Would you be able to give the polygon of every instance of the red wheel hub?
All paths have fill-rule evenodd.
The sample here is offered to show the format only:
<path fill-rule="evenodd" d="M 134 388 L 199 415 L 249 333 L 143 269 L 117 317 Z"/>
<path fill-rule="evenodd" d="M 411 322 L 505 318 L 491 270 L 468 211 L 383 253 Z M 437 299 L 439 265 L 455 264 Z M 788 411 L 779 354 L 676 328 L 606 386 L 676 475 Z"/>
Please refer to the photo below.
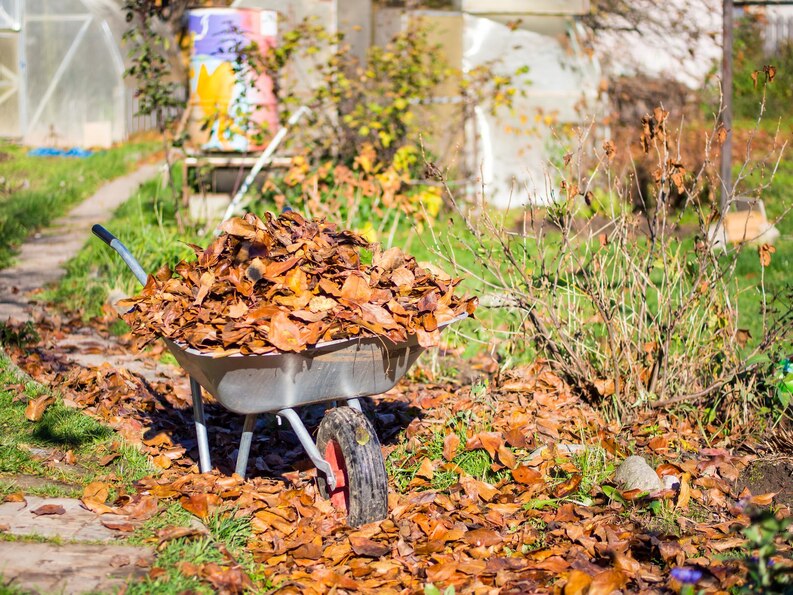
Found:
<path fill-rule="evenodd" d="M 330 495 L 331 504 L 338 509 L 346 512 L 348 510 L 349 498 L 349 492 L 347 471 L 345 461 L 339 445 L 335 440 L 329 440 L 325 448 L 324 457 L 332 469 L 336 482 L 336 488 L 332 491 L 328 488 Z"/>

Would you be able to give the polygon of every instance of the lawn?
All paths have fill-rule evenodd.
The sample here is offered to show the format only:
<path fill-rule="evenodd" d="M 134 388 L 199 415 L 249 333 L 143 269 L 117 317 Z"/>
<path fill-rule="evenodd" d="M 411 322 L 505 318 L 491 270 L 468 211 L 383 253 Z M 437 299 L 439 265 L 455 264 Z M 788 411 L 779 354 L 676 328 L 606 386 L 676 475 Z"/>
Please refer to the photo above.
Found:
<path fill-rule="evenodd" d="M 13 261 L 14 249 L 31 233 L 45 226 L 57 217 L 66 213 L 69 208 L 91 195 L 104 182 L 128 172 L 139 162 L 156 151 L 158 144 L 153 141 L 136 141 L 98 152 L 86 158 L 58 157 L 36 157 L 28 155 L 28 148 L 2 141 L 0 145 L 0 268 L 8 267 Z"/>

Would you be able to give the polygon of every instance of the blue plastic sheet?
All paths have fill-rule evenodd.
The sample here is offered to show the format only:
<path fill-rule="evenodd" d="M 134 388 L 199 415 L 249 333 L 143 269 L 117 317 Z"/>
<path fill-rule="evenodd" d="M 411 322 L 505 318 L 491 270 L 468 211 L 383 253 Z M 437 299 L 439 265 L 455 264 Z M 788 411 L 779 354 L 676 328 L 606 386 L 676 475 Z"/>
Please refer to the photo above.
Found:
<path fill-rule="evenodd" d="M 30 150 L 28 153 L 29 156 L 44 157 L 62 157 L 85 158 L 90 156 L 94 153 L 92 151 L 79 148 L 73 148 L 66 150 L 47 147 L 40 147 Z"/>

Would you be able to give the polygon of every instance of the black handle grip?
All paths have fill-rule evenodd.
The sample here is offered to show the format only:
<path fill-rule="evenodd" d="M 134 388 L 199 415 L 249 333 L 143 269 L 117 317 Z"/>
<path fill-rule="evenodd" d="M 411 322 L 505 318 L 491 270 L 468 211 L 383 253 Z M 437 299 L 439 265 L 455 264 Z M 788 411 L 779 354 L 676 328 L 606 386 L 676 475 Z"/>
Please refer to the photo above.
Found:
<path fill-rule="evenodd" d="M 106 244 L 110 245 L 113 240 L 117 239 L 114 235 L 105 228 L 98 224 L 92 225 L 92 232 Z"/>

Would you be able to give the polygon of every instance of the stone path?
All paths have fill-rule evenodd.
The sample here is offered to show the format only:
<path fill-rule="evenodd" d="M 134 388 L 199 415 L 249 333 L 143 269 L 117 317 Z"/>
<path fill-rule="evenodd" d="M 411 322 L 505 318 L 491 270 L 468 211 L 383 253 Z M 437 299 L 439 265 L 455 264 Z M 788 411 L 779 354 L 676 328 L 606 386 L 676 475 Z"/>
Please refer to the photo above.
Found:
<path fill-rule="evenodd" d="M 0 528 L 7 534 L 21 536 L 36 536 L 73 541 L 114 541 L 122 536 L 120 532 L 106 528 L 102 523 L 102 519 L 118 519 L 118 515 L 98 515 L 82 507 L 79 500 L 71 498 L 44 498 L 32 496 L 25 496 L 25 502 L 7 502 L 0 504 Z M 45 506 L 62 508 L 64 513 L 37 515 L 33 513 Z"/>
<path fill-rule="evenodd" d="M 0 504 L 0 534 L 14 538 L 0 541 L 0 586 L 9 585 L 32 593 L 100 593 L 117 592 L 127 581 L 146 574 L 153 560 L 153 553 L 149 548 L 134 547 L 120 544 L 125 535 L 102 525 L 103 518 L 83 508 L 79 500 L 67 498 L 40 498 L 26 495 L 24 502 L 7 502 Z M 63 267 L 68 260 L 76 255 L 90 236 L 91 225 L 108 220 L 114 211 L 143 183 L 157 175 L 159 165 L 145 165 L 136 171 L 108 183 L 49 228 L 29 239 L 21 246 L 16 266 L 0 271 L 0 321 L 23 322 L 32 318 L 29 300 L 30 293 L 58 280 L 65 272 Z M 106 361 L 108 345 L 99 337 L 72 337 L 74 352 Z M 62 508 L 63 514 L 36 515 L 32 512 L 46 505 Z M 149 377 L 155 372 L 138 361 L 139 370 L 135 371 Z M 31 537 L 55 540 L 41 543 L 29 541 Z M 128 362 L 117 362 L 134 368 L 133 358 Z"/>
<path fill-rule="evenodd" d="M 116 593 L 128 581 L 146 574 L 152 561 L 152 553 L 137 547 L 81 544 L 65 545 L 53 545 L 45 543 L 0 542 L 0 575 L 4 584 L 24 591 L 49 595 L 55 593 L 71 594 L 84 593 Z"/>
<path fill-rule="evenodd" d="M 32 319 L 28 310 L 28 294 L 58 280 L 64 273 L 63 265 L 78 253 L 89 237 L 91 225 L 108 220 L 112 214 L 141 184 L 155 176 L 160 168 L 158 164 L 146 164 L 134 172 L 116 179 L 106 184 L 62 218 L 56 220 L 52 226 L 30 238 L 21 246 L 17 259 L 18 265 L 0 271 L 0 321 L 9 320 L 22 322 Z"/>
<path fill-rule="evenodd" d="M 97 515 L 83 508 L 79 500 L 68 498 L 41 498 L 27 495 L 23 502 L 7 502 L 0 504 L 0 533 L 15 536 L 21 540 L 0 541 L 0 583 L 10 584 L 35 593 L 68 593 L 115 592 L 125 583 L 146 573 L 153 560 L 153 552 L 149 549 L 118 544 L 124 534 L 106 527 L 101 522 L 106 519 L 119 519 L 114 515 Z M 56 539 L 61 543 L 38 543 L 24 540 L 28 537 Z M 35 514 L 44 507 L 61 514 Z"/>

